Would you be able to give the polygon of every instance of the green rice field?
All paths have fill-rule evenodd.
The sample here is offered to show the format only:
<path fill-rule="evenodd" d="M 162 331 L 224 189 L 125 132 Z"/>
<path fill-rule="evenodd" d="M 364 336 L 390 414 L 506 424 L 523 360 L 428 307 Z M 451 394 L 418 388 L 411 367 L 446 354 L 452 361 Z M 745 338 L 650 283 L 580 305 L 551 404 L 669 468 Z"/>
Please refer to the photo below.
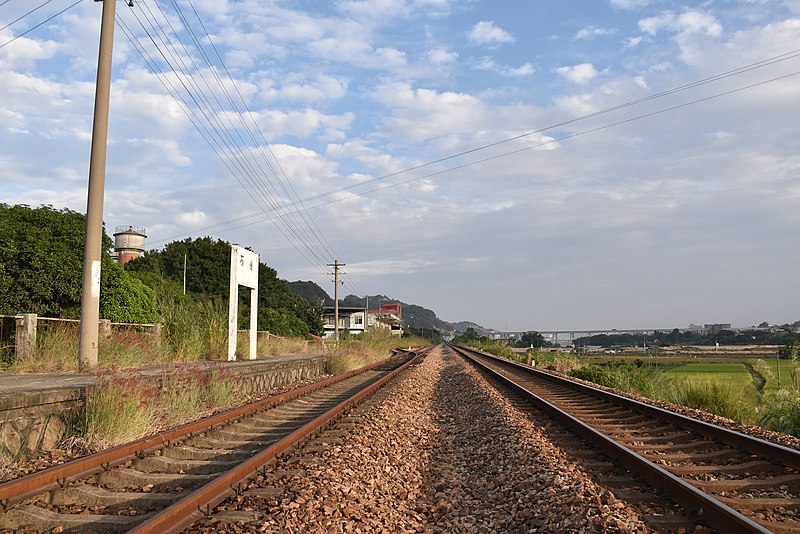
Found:
<path fill-rule="evenodd" d="M 691 363 L 668 369 L 664 373 L 672 378 L 686 378 L 694 380 L 713 381 L 723 381 L 730 384 L 740 385 L 744 386 L 752 383 L 752 377 L 746 366 L 742 363 Z"/>

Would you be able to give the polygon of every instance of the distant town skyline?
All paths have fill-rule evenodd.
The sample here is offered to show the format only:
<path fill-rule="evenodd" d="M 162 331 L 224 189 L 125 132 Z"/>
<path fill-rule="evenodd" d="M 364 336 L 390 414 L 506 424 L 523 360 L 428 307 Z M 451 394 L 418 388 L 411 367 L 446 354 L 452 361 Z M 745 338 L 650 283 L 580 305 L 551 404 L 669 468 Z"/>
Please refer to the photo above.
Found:
<path fill-rule="evenodd" d="M 343 262 L 344 294 L 382 293 L 432 309 L 446 322 L 469 320 L 493 329 L 651 327 L 718 322 L 746 325 L 798 321 L 800 160 L 797 149 L 800 83 L 800 0 L 736 1 L 609 0 L 594 2 L 399 0 L 313 2 L 270 0 L 179 0 L 174 4 L 117 3 L 104 219 L 108 229 L 127 224 L 147 228 L 147 247 L 161 248 L 169 241 L 208 235 L 252 248 L 286 280 L 312 280 L 331 292 L 327 263 Z M 24 1 L 0 4 L 0 202 L 85 210 L 88 160 L 102 2 L 55 0 L 33 13 Z"/>

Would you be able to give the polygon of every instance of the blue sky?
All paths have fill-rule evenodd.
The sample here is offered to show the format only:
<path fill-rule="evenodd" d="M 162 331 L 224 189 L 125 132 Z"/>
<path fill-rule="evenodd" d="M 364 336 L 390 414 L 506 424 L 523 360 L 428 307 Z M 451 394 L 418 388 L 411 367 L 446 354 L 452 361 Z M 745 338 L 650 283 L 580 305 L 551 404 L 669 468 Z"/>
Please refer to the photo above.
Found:
<path fill-rule="evenodd" d="M 451 0 L 301 1 L 137 0 L 133 9 L 118 1 L 104 220 L 108 229 L 127 224 L 147 227 L 149 247 L 161 247 L 170 240 L 209 235 L 251 247 L 286 280 L 314 280 L 332 293 L 325 265 L 336 258 L 347 264 L 345 293 L 382 293 L 434 309 L 445 321 L 472 320 L 488 327 L 511 330 L 687 326 L 691 322 L 780 323 L 798 320 L 800 161 L 797 151 L 800 75 L 800 0 L 714 1 L 625 0 L 560 2 Z M 0 31 L 0 202 L 85 209 L 95 70 L 102 4 L 85 0 L 38 28 L 32 27 L 72 4 L 74 0 L 55 0 Z M 25 14 L 39 3 L 9 0 L 0 5 L 0 28 Z M 730 76 L 668 94 L 661 93 L 728 72 Z"/>

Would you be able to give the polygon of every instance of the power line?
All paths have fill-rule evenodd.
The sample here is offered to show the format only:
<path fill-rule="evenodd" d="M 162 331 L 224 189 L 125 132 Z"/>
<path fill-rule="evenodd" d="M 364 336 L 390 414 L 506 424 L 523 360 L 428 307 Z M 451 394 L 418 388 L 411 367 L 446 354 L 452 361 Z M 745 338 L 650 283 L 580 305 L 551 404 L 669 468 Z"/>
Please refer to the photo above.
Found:
<path fill-rule="evenodd" d="M 262 199 L 278 217 L 271 218 L 275 223 L 281 222 L 285 229 L 277 228 L 312 266 L 324 265 L 325 260 L 310 243 L 316 242 L 330 254 L 336 254 L 306 210 L 287 211 L 287 203 L 279 201 L 281 195 L 266 170 L 242 149 L 245 142 L 237 128 L 232 124 L 221 103 L 183 41 L 162 9 L 156 5 L 208 91 L 221 111 L 210 117 L 204 110 L 215 107 L 194 80 L 188 66 L 177 51 L 177 46 L 158 22 L 154 13 L 144 1 L 147 11 L 141 10 L 142 16 L 154 31 L 149 31 L 139 17 L 134 13 L 138 23 L 162 58 L 164 62 L 175 75 L 194 106 L 190 104 L 170 82 L 171 89 L 161 80 L 170 95 L 183 103 L 183 110 L 223 163 L 261 209 L 263 214 L 271 213 L 260 203 Z M 187 32 L 193 40 L 232 107 L 237 113 L 243 126 L 260 152 L 261 147 L 243 117 L 217 73 L 197 36 L 178 5 L 171 1 Z M 257 123 L 253 120 L 276 165 L 274 166 L 262 151 L 262 158 L 284 192 L 288 194 L 290 188 L 295 197 L 290 206 L 303 205 L 300 199 Z M 246 104 L 206 30 L 206 35 L 245 108 Z M 238 134 L 238 142 L 227 133 L 227 128 L 219 122 L 219 116 L 226 117 L 230 128 Z M 151 59 L 145 61 L 155 74 L 165 76 Z M 126 35 L 133 43 L 136 35 L 126 26 Z M 300 215 L 301 223 L 294 223 L 287 220 L 295 215 Z M 266 177 L 273 194 L 267 193 L 267 187 L 261 176 Z M 288 184 L 288 189 L 276 171 L 276 166 Z M 135 48 L 144 56 L 144 48 L 135 44 Z M 222 151 L 229 152 L 231 158 L 226 161 Z M 239 173 L 233 171 L 228 161 L 238 168 Z M 215 130 L 222 132 L 219 137 L 213 134 Z M 252 121 L 252 116 L 247 109 L 247 115 Z M 287 232 L 293 235 L 294 239 L 290 238 Z M 297 247 L 298 243 L 306 252 Z M 239 178 L 240 173 L 246 182 Z"/>
<path fill-rule="evenodd" d="M 254 120 L 245 100 L 241 94 L 236 84 L 232 84 L 235 90 L 243 107 L 252 121 L 268 150 L 289 187 L 291 194 L 303 208 L 303 202 L 300 198 L 277 157 L 274 153 L 270 144 L 268 143 L 265 135 L 258 123 Z M 319 241 L 325 248 L 328 253 L 333 257 L 338 256 L 319 228 L 316 222 L 306 209 L 302 210 L 303 217 L 308 219 L 311 224 L 308 226 L 313 226 L 312 232 L 317 236 Z M 199 23 L 229 79 L 233 79 L 224 62 L 212 38 L 195 8 L 191 0 L 187 0 Z M 172 1 L 180 13 L 180 9 L 174 1 Z M 283 186 L 284 181 L 279 180 L 279 183 Z M 283 191 L 287 192 L 285 186 Z"/>
<path fill-rule="evenodd" d="M 23 19 L 48 4 L 54 0 L 46 0 L 45 2 L 34 8 L 18 18 L 2 27 L 0 27 L 0 31 L 4 30 L 9 27 Z"/>
<path fill-rule="evenodd" d="M 51 16 L 20 34 L 0 45 L 0 49 L 33 31 L 43 25 L 64 13 L 81 2 L 83 0 L 76 0 L 74 3 Z M 14 21 L 0 30 L 4 29 L 17 21 Z M 0 6 L 9 1 L 10 0 L 6 0 Z M 29 14 L 39 8 L 37 8 L 28 13 Z M 48 3 L 53 0 L 49 0 L 44 4 Z M 23 19 L 27 14 L 22 17 Z"/>
<path fill-rule="evenodd" d="M 269 184 L 276 199 L 280 198 L 280 194 L 265 169 L 256 163 L 261 172 L 258 172 L 250 161 L 241 150 L 236 142 L 228 137 L 231 146 L 235 146 L 241 158 L 246 164 L 250 173 L 250 184 L 257 190 L 265 191 L 265 183 L 261 180 L 262 172 L 266 177 Z M 316 257 L 317 261 L 324 263 L 325 259 L 317 255 L 316 251 L 306 244 L 309 242 L 314 242 L 314 238 L 306 231 L 306 226 L 302 224 L 290 224 L 289 221 L 283 221 L 285 227 L 288 232 L 294 235 L 297 240 L 301 243 L 312 256 Z M 237 106 L 233 101 L 224 84 L 219 78 L 208 57 L 203 50 L 202 45 L 195 35 L 193 30 L 177 4 L 173 1 L 172 3 L 175 7 L 180 18 L 185 25 L 188 32 L 203 55 L 210 67 L 219 85 L 226 95 L 231 105 L 235 110 Z M 199 68 L 196 64 L 169 20 L 159 7 L 163 17 L 165 18 L 189 57 L 197 71 L 201 72 Z M 287 191 L 268 158 L 262 153 L 263 158 L 272 174 L 276 177 L 279 184 L 285 192 Z M 271 208 L 279 213 L 282 213 L 282 205 L 277 201 L 270 201 L 269 195 L 262 195 Z M 216 97 L 213 91 L 210 87 L 205 77 L 201 75 L 201 78 L 221 110 L 223 109 L 222 105 Z M 260 146 L 253 135 L 248 126 L 242 119 L 240 114 L 240 121 L 260 151 Z M 230 117 L 223 113 L 222 115 L 228 118 L 229 125 L 237 133 L 240 142 L 245 143 L 239 132 L 230 121 Z M 190 79 L 190 74 L 184 62 L 181 61 L 184 74 Z M 243 104 L 247 108 L 235 83 L 233 84 L 237 91 Z M 205 104 L 212 107 L 208 99 L 204 99 Z M 273 153 L 273 158 L 277 166 L 280 165 Z M 228 72 L 220 56 L 219 58 L 221 63 L 227 72 Z M 195 83 L 195 90 L 202 94 Z M 167 36 L 168 43 L 174 45 Z M 262 134 L 262 138 L 267 145 L 266 139 L 264 139 Z M 154 18 L 151 24 L 155 25 Z M 306 215 L 301 212 L 301 216 Z M 317 241 L 321 243 L 318 237 Z M 223 132 L 226 130 L 222 127 Z M 166 36 L 166 33 L 162 32 Z"/>

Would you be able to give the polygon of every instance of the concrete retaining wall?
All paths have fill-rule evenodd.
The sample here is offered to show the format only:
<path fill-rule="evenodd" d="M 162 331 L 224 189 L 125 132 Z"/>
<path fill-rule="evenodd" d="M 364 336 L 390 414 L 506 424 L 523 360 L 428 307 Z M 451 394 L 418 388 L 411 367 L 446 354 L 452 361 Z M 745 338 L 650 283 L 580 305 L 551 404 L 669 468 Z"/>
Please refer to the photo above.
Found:
<path fill-rule="evenodd" d="M 0 379 L 0 465 L 33 458 L 45 451 L 56 449 L 75 420 L 80 416 L 88 392 L 94 387 L 96 377 L 84 375 L 2 375 Z M 239 362 L 200 362 L 185 365 L 193 367 L 192 373 L 199 372 L 209 375 L 223 369 L 226 375 L 233 380 L 237 394 L 248 395 L 322 375 L 327 372 L 327 356 L 303 356 Z M 164 372 L 163 368 L 152 367 L 138 372 L 160 382 Z"/>

